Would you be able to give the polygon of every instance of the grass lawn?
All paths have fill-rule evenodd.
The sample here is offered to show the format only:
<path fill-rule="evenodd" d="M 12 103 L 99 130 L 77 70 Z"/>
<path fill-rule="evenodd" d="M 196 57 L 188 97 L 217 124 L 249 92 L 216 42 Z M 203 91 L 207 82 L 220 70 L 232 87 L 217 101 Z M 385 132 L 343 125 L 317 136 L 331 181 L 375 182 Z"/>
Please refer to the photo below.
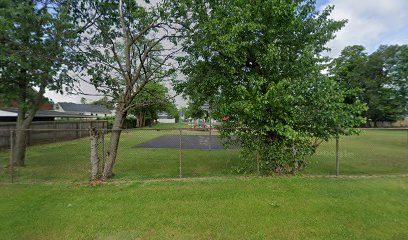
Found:
<path fill-rule="evenodd" d="M 369 129 L 362 130 L 360 136 L 346 136 L 340 138 L 340 174 L 348 175 L 363 174 L 401 174 L 408 173 L 408 130 L 378 130 Z M 309 162 L 309 165 L 305 172 L 307 174 L 335 174 L 335 142 L 334 140 L 327 143 L 323 143 Z"/>
<path fill-rule="evenodd" d="M 184 123 L 160 123 L 144 128 L 150 129 L 148 128 L 159 129 L 172 129 L 183 128 L 187 128 L 189 127 L 188 124 Z"/>
<path fill-rule="evenodd" d="M 340 141 L 340 173 L 344 175 L 399 174 L 408 173 L 408 164 L 407 131 L 385 130 L 365 130 L 358 136 L 342 137 Z M 74 181 L 84 182 L 89 178 L 89 138 L 78 139 L 78 140 L 34 146 L 28 148 L 26 160 L 27 167 L 17 169 L 15 173 L 17 182 L 21 182 Z M 115 166 L 116 179 L 139 180 L 137 179 L 179 177 L 179 167 L 180 153 L 178 149 L 133 148 L 136 145 L 164 135 L 179 134 L 179 130 L 130 130 L 123 133 L 121 139 L 117 162 Z M 231 170 L 239 164 L 239 150 L 226 150 L 212 151 L 188 149 L 184 149 L 182 153 L 183 165 L 183 177 L 189 177 L 230 175 L 234 172 Z M 335 171 L 335 147 L 334 140 L 321 145 L 315 155 L 309 160 L 309 164 L 304 173 L 310 175 L 333 175 Z M 9 160 L 9 152 L 0 152 L 0 166 L 6 166 Z M 6 168 L 0 168 L 0 181 L 9 182 L 9 177 Z M 182 135 L 191 134 L 208 134 L 208 132 L 194 132 L 184 131 Z"/>
<path fill-rule="evenodd" d="M 81 182 L 85 181 L 89 178 L 90 162 L 89 138 L 84 138 L 71 141 L 54 143 L 29 147 L 27 151 L 26 162 L 27 166 L 22 168 L 17 168 L 15 172 L 16 182 L 39 182 L 58 181 Z M 131 179 L 164 178 L 175 177 L 179 176 L 179 167 L 180 153 L 178 149 L 156 149 L 134 148 L 137 144 L 165 135 L 174 134 L 179 135 L 179 130 L 164 130 L 160 131 L 150 130 L 129 130 L 122 133 L 117 162 L 115 166 L 116 179 Z M 183 164 L 183 177 L 230 175 L 232 167 L 238 163 L 238 158 L 239 154 L 237 150 L 208 151 L 189 149 L 184 149 L 182 154 Z M 0 181 L 9 182 L 9 176 L 6 168 L 0 168 Z M 9 152 L 1 152 L 0 157 L 1 165 L 6 166 L 9 160 Z M 184 135 L 189 134 L 206 134 L 206 132 L 183 132 Z"/>
<path fill-rule="evenodd" d="M 0 184 L 0 239 L 405 239 L 408 235 L 408 209 L 406 204 L 408 197 L 408 178 L 400 177 L 391 178 L 349 179 L 295 177 L 255 178 L 244 178 L 229 177 L 201 180 L 192 180 L 183 182 L 169 181 L 152 182 L 148 181 L 113 182 L 97 187 L 92 187 L 81 184 Z"/>
<path fill-rule="evenodd" d="M 138 144 L 167 134 L 180 134 L 177 130 L 133 130 L 123 132 L 113 181 L 96 187 L 86 185 L 89 175 L 89 138 L 29 147 L 27 154 L 27 167 L 17 169 L 15 183 L 10 185 L 6 168 L 0 168 L 0 239 L 304 239 L 405 239 L 408 235 L 408 209 L 406 205 L 408 197 L 408 176 L 389 176 L 362 178 L 357 176 L 375 174 L 408 174 L 407 131 L 366 130 L 359 136 L 341 138 L 341 173 L 357 177 L 334 178 L 330 177 L 311 177 L 315 175 L 334 175 L 334 142 L 324 143 L 312 158 L 304 176 L 261 178 L 253 176 L 238 176 L 233 174 L 231 169 L 239 164 L 239 150 L 213 151 L 186 149 L 182 153 L 184 182 L 167 179 L 179 176 L 179 162 L 180 152 L 176 149 L 154 149 L 132 148 Z M 5 167 L 9 158 L 8 152 L 0 152 L 1 165 Z M 203 134 L 203 132 L 186 132 L 182 134 Z"/>

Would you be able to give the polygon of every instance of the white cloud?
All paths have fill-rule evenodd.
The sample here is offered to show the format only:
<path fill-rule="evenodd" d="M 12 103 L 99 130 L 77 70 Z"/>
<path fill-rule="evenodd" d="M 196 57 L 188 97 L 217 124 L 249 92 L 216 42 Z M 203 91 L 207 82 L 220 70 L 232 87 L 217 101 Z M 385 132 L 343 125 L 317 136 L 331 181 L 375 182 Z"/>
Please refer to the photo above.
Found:
<path fill-rule="evenodd" d="M 337 20 L 348 19 L 348 22 L 344 28 L 337 33 L 337 38 L 327 44 L 332 50 L 328 55 L 336 57 L 345 46 L 357 44 L 365 46 L 369 52 L 374 51 L 381 44 L 408 44 L 408 0 L 402 0 L 330 0 L 328 4 L 336 6 L 332 13 L 332 17 Z"/>
<path fill-rule="evenodd" d="M 96 101 L 97 100 L 103 97 L 103 95 L 102 94 L 97 92 L 93 86 L 85 82 L 81 81 L 79 83 L 80 85 L 75 87 L 80 88 L 82 92 L 87 94 L 72 94 L 70 95 L 66 93 L 60 94 L 54 91 L 46 91 L 45 96 L 51 99 L 55 102 L 69 102 L 80 103 L 80 101 L 82 97 L 86 98 L 88 102 Z"/>
<path fill-rule="evenodd" d="M 337 56 L 344 47 L 357 44 L 365 46 L 369 52 L 375 51 L 380 44 L 408 44 L 408 0 L 329 0 L 328 4 L 336 6 L 332 13 L 332 18 L 337 20 L 348 19 L 348 22 L 344 28 L 337 33 L 337 38 L 327 44 L 332 50 L 328 55 L 333 57 Z M 45 95 L 56 101 L 66 101 L 79 102 L 82 95 L 60 95 L 53 92 L 49 92 Z M 95 93 L 93 87 L 83 83 L 83 92 Z M 185 105 L 185 101 L 179 96 L 175 99 L 178 105 Z M 99 97 L 83 96 L 92 101 L 101 98 Z"/>

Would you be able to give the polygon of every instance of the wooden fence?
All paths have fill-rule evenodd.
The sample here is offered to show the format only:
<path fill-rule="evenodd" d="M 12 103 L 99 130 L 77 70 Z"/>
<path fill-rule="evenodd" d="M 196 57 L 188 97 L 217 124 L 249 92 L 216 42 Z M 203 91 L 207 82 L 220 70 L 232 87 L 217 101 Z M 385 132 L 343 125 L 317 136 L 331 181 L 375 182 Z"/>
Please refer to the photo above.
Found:
<path fill-rule="evenodd" d="M 108 124 L 107 121 L 42 121 L 40 122 L 33 122 L 29 128 L 33 130 L 27 130 L 27 145 L 33 145 L 43 143 L 55 142 L 76 139 L 88 136 L 88 129 L 93 127 L 100 129 L 107 129 Z M 16 129 L 16 123 L 12 122 L 7 123 L 0 123 L 0 148 L 8 148 L 10 145 L 10 135 L 12 131 Z"/>

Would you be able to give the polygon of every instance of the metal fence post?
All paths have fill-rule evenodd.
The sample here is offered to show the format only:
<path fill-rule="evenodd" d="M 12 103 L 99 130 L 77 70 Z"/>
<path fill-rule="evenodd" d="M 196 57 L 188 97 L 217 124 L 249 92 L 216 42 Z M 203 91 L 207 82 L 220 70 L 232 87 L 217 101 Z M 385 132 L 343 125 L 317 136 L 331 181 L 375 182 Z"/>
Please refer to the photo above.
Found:
<path fill-rule="evenodd" d="M 336 139 L 336 176 L 340 175 L 339 174 L 339 136 L 337 136 Z"/>
<path fill-rule="evenodd" d="M 80 120 L 79 125 L 79 137 L 82 138 L 82 120 Z"/>
<path fill-rule="evenodd" d="M 179 129 L 179 146 L 180 152 L 179 167 L 180 174 L 179 177 L 182 178 L 182 129 Z"/>
<path fill-rule="evenodd" d="M 212 124 L 211 117 L 212 119 L 211 112 L 211 106 L 210 108 L 210 112 L 209 117 L 210 115 L 209 119 L 210 117 L 209 121 L 210 119 L 210 124 L 209 139 L 209 151 L 213 150 L 211 148 L 212 142 L 211 144 L 212 136 Z"/>
<path fill-rule="evenodd" d="M 58 123 L 54 122 L 54 126 L 52 127 L 54 127 L 53 136 L 54 143 L 57 142 L 57 124 Z"/>
<path fill-rule="evenodd" d="M 100 168 L 100 171 L 98 172 L 102 173 L 104 164 L 105 164 L 105 131 L 103 128 L 102 133 L 102 164 L 99 164 Z"/>
<path fill-rule="evenodd" d="M 12 130 L 10 130 L 10 160 L 9 167 L 11 182 L 12 184 L 14 181 L 14 165 L 13 156 L 14 140 L 14 131 Z"/>

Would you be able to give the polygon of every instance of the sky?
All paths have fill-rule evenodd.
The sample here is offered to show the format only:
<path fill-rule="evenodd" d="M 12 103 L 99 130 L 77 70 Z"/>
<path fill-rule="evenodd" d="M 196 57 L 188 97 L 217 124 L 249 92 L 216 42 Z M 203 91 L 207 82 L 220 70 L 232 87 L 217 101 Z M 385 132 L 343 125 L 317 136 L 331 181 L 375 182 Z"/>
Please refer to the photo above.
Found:
<path fill-rule="evenodd" d="M 366 48 L 368 53 L 375 51 L 380 45 L 401 44 L 408 44 L 408 0 L 317 0 L 317 6 L 320 10 L 329 5 L 335 5 L 331 17 L 336 20 L 348 19 L 348 22 L 345 27 L 338 32 L 336 38 L 328 43 L 328 47 L 333 50 L 325 54 L 331 57 L 336 57 L 344 47 L 351 45 L 362 45 Z M 74 102 L 79 103 L 82 95 L 72 95 L 70 96 L 57 94 L 53 92 L 47 92 L 46 96 L 50 98 L 55 102 Z M 176 101 L 177 105 L 181 106 L 185 105 L 185 101 L 180 97 L 176 97 Z M 92 87 L 86 84 L 82 83 L 82 87 L 85 91 L 92 92 Z M 90 101 L 96 100 L 102 97 L 97 97 L 83 96 Z"/>
<path fill-rule="evenodd" d="M 334 9 L 331 15 L 333 19 L 338 20 L 347 19 L 348 22 L 344 28 L 337 32 L 337 37 L 327 44 L 332 50 L 328 55 L 335 58 L 345 46 L 352 45 L 362 45 L 366 48 L 368 53 L 375 51 L 380 45 L 403 44 L 408 44 L 408 0 L 317 0 L 317 5 L 319 9 L 323 9 L 326 5 L 334 5 Z"/>

